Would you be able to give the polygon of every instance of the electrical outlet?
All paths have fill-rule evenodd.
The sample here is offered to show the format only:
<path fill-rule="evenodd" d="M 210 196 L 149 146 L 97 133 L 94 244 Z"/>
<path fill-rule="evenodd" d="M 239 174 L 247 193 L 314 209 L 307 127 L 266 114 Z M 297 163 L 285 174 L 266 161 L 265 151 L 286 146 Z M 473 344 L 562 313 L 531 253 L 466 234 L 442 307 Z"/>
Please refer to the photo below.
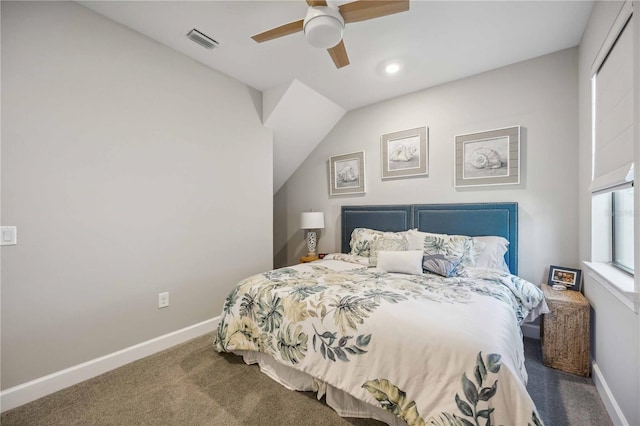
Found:
<path fill-rule="evenodd" d="M 158 295 L 158 308 L 164 308 L 169 306 L 169 292 L 163 292 Z"/>

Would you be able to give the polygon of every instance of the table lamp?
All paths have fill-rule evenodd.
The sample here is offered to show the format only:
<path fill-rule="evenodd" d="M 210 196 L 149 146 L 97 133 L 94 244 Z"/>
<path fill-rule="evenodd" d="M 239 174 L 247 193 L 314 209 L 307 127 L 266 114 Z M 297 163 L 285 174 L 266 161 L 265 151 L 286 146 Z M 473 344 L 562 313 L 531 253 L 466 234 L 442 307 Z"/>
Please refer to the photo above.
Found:
<path fill-rule="evenodd" d="M 307 230 L 306 241 L 308 253 L 308 257 L 317 257 L 316 248 L 317 238 L 315 230 L 324 228 L 324 212 L 302 212 L 300 216 L 300 228 Z"/>

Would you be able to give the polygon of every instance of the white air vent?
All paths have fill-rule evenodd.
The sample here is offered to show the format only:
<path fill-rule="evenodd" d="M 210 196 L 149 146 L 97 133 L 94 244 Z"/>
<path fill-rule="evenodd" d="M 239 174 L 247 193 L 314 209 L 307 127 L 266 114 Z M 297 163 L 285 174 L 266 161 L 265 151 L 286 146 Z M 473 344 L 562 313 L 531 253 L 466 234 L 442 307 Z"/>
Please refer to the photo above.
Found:
<path fill-rule="evenodd" d="M 217 41 L 207 36 L 201 32 L 193 28 L 187 35 L 188 38 L 202 46 L 210 50 L 213 49 L 219 45 Z"/>

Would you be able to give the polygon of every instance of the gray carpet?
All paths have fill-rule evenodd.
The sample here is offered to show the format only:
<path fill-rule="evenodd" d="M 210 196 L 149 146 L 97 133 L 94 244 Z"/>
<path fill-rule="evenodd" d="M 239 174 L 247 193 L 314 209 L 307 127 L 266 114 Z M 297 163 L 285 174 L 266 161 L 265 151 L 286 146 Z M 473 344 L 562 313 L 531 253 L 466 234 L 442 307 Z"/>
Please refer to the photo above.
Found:
<path fill-rule="evenodd" d="M 542 420 L 549 426 L 581 425 L 588 426 L 606 426 L 613 425 L 608 414 L 591 378 L 584 378 L 545 367 L 542 363 L 542 352 L 539 340 L 525 338 L 525 363 L 529 378 L 527 386 L 527 390 L 535 402 Z"/>
<path fill-rule="evenodd" d="M 371 420 L 341 418 L 333 410 L 317 399 L 313 393 L 289 391 L 262 374 L 256 366 L 246 366 L 239 357 L 217 353 L 212 349 L 212 336 L 204 336 L 125 366 L 2 414 L 0 422 L 3 426 L 16 425 L 220 425 L 228 426 L 279 425 L 383 425 Z M 526 339 L 527 368 L 530 376 L 528 388 L 539 410 L 542 420 L 549 426 L 580 425 L 611 425 L 610 420 L 591 380 L 568 375 L 542 366 L 539 341 Z"/>

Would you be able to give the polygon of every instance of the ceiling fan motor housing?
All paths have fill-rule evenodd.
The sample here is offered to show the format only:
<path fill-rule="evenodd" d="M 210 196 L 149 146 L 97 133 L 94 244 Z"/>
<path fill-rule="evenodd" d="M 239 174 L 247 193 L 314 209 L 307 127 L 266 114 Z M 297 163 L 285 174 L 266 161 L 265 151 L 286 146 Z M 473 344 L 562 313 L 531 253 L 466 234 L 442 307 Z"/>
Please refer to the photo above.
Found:
<path fill-rule="evenodd" d="M 341 41 L 344 28 L 344 20 L 337 9 L 326 6 L 317 6 L 315 7 L 309 7 L 307 14 L 304 21 L 304 32 L 307 39 L 310 44 L 315 47 L 328 49 L 334 47 Z"/>

